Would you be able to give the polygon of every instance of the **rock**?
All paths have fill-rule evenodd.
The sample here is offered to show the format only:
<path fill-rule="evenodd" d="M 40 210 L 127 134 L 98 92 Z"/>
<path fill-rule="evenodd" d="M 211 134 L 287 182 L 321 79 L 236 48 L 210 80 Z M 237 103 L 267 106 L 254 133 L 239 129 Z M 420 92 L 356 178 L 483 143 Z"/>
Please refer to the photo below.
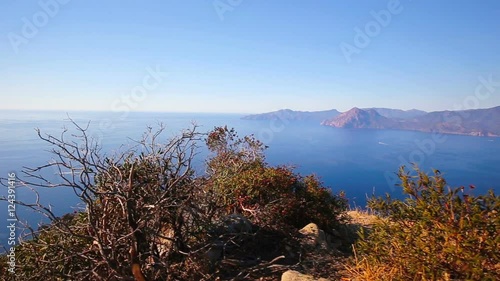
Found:
<path fill-rule="evenodd" d="M 210 246 L 205 253 L 205 257 L 208 261 L 211 267 L 216 264 L 216 262 L 222 259 L 224 252 L 228 250 L 232 246 L 226 246 L 227 239 L 232 239 L 237 242 L 245 241 L 244 240 L 247 234 L 252 232 L 252 225 L 250 221 L 245 217 L 239 214 L 233 214 L 223 218 L 219 223 L 212 234 L 215 238 Z"/>
<path fill-rule="evenodd" d="M 298 231 L 302 234 L 306 236 L 306 238 L 304 242 L 306 245 L 314 248 L 327 249 L 329 248 L 327 238 L 324 231 L 320 229 L 319 228 L 316 224 L 312 223 L 310 223 L 300 230 Z"/>
<path fill-rule="evenodd" d="M 228 216 L 223 219 L 223 223 L 225 230 L 226 233 L 236 234 L 239 233 L 250 233 L 252 230 L 252 225 L 250 221 L 245 217 L 243 215 L 237 214 L 233 214 Z"/>
<path fill-rule="evenodd" d="M 222 241 L 220 241 L 216 240 L 211 246 L 206 253 L 206 256 L 210 263 L 213 264 L 219 260 L 222 257 L 223 253 L 223 247 L 224 245 Z"/>
<path fill-rule="evenodd" d="M 324 278 L 316 279 L 312 276 L 304 274 L 302 274 L 299 272 L 291 270 L 288 270 L 282 274 L 281 281 L 327 281 L 329 280 Z"/>
<path fill-rule="evenodd" d="M 327 235 L 328 237 L 328 245 L 330 249 L 334 249 L 338 250 L 343 244 L 341 240 L 332 236 Z"/>
<path fill-rule="evenodd" d="M 317 225 L 313 223 L 310 223 L 300 230 L 298 231 L 302 234 L 307 237 L 303 241 L 304 245 L 315 249 L 330 250 L 337 249 L 342 246 L 342 242 L 340 238 L 340 233 L 333 228 L 333 235 L 326 234 L 323 230 L 319 229 Z"/>
<path fill-rule="evenodd" d="M 341 237 L 341 236 L 340 232 L 335 229 L 331 229 L 332 235 L 336 236 L 337 237 Z"/>
<path fill-rule="evenodd" d="M 342 245 L 343 244 L 341 240 L 343 239 L 341 237 L 340 234 L 338 235 L 335 234 L 339 232 L 334 229 L 333 230 L 332 235 L 326 234 L 327 242 L 330 249 L 339 249 Z"/>

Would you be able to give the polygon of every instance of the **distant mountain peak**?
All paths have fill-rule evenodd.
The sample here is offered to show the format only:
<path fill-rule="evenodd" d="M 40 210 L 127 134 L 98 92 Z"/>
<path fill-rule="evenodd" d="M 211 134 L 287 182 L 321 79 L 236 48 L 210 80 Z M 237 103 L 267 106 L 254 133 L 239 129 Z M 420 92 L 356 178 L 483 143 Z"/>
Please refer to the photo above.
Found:
<path fill-rule="evenodd" d="M 376 110 L 372 109 L 362 109 L 355 107 L 348 111 L 341 114 L 331 119 L 323 121 L 322 124 L 324 125 L 341 128 L 377 128 L 379 129 L 392 127 L 393 121 L 379 114 Z"/>
<path fill-rule="evenodd" d="M 340 128 L 362 128 L 410 130 L 428 132 L 435 132 L 451 134 L 458 134 L 480 136 L 500 136 L 500 107 L 493 107 L 495 108 L 468 110 L 465 113 L 460 111 L 444 111 L 425 113 L 417 110 L 415 117 L 409 118 L 411 115 L 401 115 L 400 112 L 412 112 L 397 110 L 376 108 L 362 109 L 354 108 L 322 123 L 324 125 Z M 385 116 L 396 116 L 391 119 Z M 406 116 L 406 118 L 400 118 Z"/>

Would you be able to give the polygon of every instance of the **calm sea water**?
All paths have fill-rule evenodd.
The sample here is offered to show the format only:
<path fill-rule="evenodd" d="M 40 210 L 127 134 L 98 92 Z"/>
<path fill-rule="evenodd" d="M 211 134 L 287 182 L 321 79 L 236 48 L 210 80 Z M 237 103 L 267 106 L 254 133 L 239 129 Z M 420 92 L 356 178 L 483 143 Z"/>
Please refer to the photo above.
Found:
<path fill-rule="evenodd" d="M 92 135 L 100 139 L 104 151 L 109 153 L 118 150 L 121 144 L 132 145 L 131 139 L 138 139 L 148 125 L 156 126 L 160 121 L 167 126 L 165 137 L 172 136 L 195 121 L 200 127 L 199 132 L 205 132 L 216 126 L 227 125 L 236 129 L 240 135 L 253 134 L 270 147 L 266 152 L 267 161 L 272 165 L 283 164 L 295 165 L 297 172 L 305 175 L 313 173 L 319 176 L 326 186 L 335 191 L 344 190 L 349 198 L 352 206 L 365 206 L 366 196 L 375 192 L 378 196 L 388 193 L 396 197 L 401 196 L 400 188 L 394 186 L 397 182 L 394 176 L 400 165 L 417 162 L 425 172 L 435 168 L 442 172 L 450 185 L 455 186 L 475 184 L 475 194 L 483 193 L 490 189 L 500 190 L 500 138 L 475 137 L 448 135 L 436 135 L 409 131 L 336 129 L 309 123 L 285 123 L 278 121 L 257 121 L 241 120 L 241 115 L 219 114 L 132 113 L 125 116 L 114 113 L 88 112 L 73 112 L 68 115 L 79 124 L 84 125 L 90 121 L 90 130 Z M 20 174 L 23 166 L 32 167 L 47 163 L 52 157 L 48 151 L 49 147 L 37 137 L 34 128 L 40 128 L 43 133 L 60 134 L 63 127 L 72 127 L 65 112 L 40 112 L 0 111 L 0 177 L 6 177 L 8 172 Z M 56 214 L 63 214 L 72 211 L 79 206 L 72 191 L 63 189 L 40 190 L 42 202 L 52 205 Z M 30 211 L 19 209 L 17 215 L 33 224 L 41 220 Z M 33 193 L 21 188 L 17 191 L 17 199 L 28 201 L 34 199 Z M 7 222 L 7 207 L 5 202 L 0 202 L 0 221 Z M 8 233 L 3 226 L 0 230 L 0 241 L 5 241 Z M 109 129 L 101 129 L 104 122 L 111 124 Z M 6 188 L 2 187 L 0 195 L 6 195 Z M 56 178 L 52 172 L 49 177 Z"/>

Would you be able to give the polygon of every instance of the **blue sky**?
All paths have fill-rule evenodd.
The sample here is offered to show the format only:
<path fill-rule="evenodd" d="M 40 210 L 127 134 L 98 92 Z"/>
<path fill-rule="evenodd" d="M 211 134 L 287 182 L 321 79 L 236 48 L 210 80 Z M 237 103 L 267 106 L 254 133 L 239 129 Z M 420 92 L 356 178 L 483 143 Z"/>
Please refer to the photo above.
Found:
<path fill-rule="evenodd" d="M 1 0 L 0 8 L 0 109 L 96 110 L 115 111 L 125 107 L 139 111 L 216 112 L 255 113 L 287 108 L 299 110 L 322 110 L 334 108 L 344 111 L 356 106 L 432 110 L 484 108 L 500 105 L 500 1 L 422 0 L 346 1 L 320 0 L 312 1 L 202 0 L 198 1 L 56 0 L 27 1 Z M 474 96 L 482 78 L 491 80 L 488 95 Z M 354 39 L 359 29 L 370 41 L 365 45 Z M 347 45 L 356 49 L 347 59 L 342 47 Z M 379 20 L 374 15 L 391 15 Z M 151 75 L 156 71 L 156 79 Z"/>

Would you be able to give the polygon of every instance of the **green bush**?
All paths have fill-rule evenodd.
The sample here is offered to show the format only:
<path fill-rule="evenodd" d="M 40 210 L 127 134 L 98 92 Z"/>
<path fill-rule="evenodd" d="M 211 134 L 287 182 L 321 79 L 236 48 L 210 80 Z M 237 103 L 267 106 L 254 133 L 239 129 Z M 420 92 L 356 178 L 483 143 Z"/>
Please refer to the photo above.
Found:
<path fill-rule="evenodd" d="M 81 257 L 86 254 L 95 258 L 96 256 L 92 251 L 89 246 L 93 243 L 83 235 L 87 232 L 87 217 L 82 213 L 75 214 L 67 214 L 48 225 L 44 225 L 38 230 L 37 234 L 33 239 L 16 246 L 16 262 L 17 268 L 15 274 L 16 279 L 10 280 L 42 280 L 50 276 L 54 280 L 66 280 L 72 276 L 77 272 L 91 267 L 93 260 Z M 0 276 L 8 276 L 12 274 L 7 271 L 7 261 L 5 256 L 0 256 Z M 60 229 L 70 227 L 72 231 L 75 235 L 68 236 Z"/>
<path fill-rule="evenodd" d="M 257 225 L 273 228 L 301 228 L 312 221 L 326 231 L 330 230 L 341 222 L 347 206 L 347 201 L 342 194 L 335 195 L 319 181 L 317 177 L 312 175 L 304 177 L 294 173 L 292 167 L 280 166 L 272 167 L 267 164 L 263 153 L 266 147 L 260 142 L 251 136 L 239 138 L 233 129 L 225 127 L 217 127 L 209 135 L 207 139 L 207 146 L 214 153 L 207 163 L 209 169 L 207 189 L 214 194 L 214 201 L 219 211 L 223 211 L 222 215 L 234 213 L 241 213 L 247 216 Z"/>
<path fill-rule="evenodd" d="M 470 194 L 475 186 L 453 188 L 449 188 L 439 171 L 435 170 L 434 175 L 430 176 L 415 167 L 416 175 L 412 175 L 402 167 L 398 173 L 404 193 L 408 196 L 404 201 L 393 199 L 388 195 L 384 198 L 371 198 L 368 203 L 368 207 L 386 219 L 375 225 L 368 234 L 361 233 L 361 238 L 357 245 L 358 254 L 367 261 L 363 264 L 365 272 L 387 272 L 388 275 L 372 279 L 388 280 L 500 280 L 500 215 L 500 197 L 489 191 L 486 195 L 476 196 Z"/>

